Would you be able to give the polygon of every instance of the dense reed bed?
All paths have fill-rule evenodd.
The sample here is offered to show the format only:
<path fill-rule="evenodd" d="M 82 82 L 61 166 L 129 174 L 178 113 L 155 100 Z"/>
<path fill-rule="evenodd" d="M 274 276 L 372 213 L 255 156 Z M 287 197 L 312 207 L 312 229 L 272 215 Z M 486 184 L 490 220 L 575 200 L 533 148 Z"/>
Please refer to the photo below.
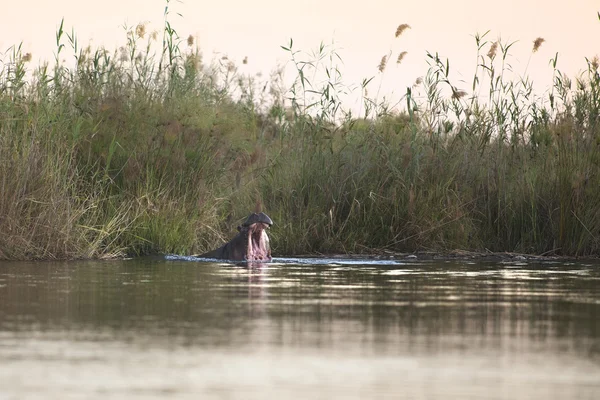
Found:
<path fill-rule="evenodd" d="M 424 250 L 446 251 L 455 249 L 583 256 L 600 254 L 600 78 L 597 58 L 584 60 L 585 72 L 572 82 L 556 68 L 550 93 L 536 97 L 529 79 L 505 80 L 504 68 L 511 44 L 487 41 L 486 35 L 476 36 L 477 69 L 469 90 L 453 85 L 448 61 L 428 52 L 429 68 L 423 79 L 407 90 L 400 107 L 395 109 L 366 93 L 376 86 L 390 59 L 402 62 L 405 52 L 383 56 L 376 76 L 359 85 L 364 94 L 361 116 L 353 116 L 340 102 L 346 90 L 335 51 L 323 45 L 310 58 L 294 49 L 292 40 L 285 48 L 298 73 L 294 86 L 285 89 L 281 76 L 275 74 L 265 81 L 239 73 L 236 64 L 225 58 L 205 63 L 192 37 L 182 41 L 171 25 L 167 2 L 164 31 L 149 33 L 143 24 L 127 31 L 127 44 L 111 53 L 103 49 L 79 48 L 75 33 L 64 32 L 62 23 L 56 34 L 56 60 L 52 65 L 31 66 L 31 57 L 15 45 L 0 65 L 0 259 L 96 258 L 164 252 L 196 253 L 221 244 L 248 213 L 259 207 L 276 221 L 271 233 L 274 254 L 340 253 L 369 253 Z M 402 23 L 395 32 L 398 38 L 409 26 Z M 544 39 L 537 38 L 531 51 L 536 52 Z M 421 99 L 414 95 L 417 89 L 426 95 Z"/>

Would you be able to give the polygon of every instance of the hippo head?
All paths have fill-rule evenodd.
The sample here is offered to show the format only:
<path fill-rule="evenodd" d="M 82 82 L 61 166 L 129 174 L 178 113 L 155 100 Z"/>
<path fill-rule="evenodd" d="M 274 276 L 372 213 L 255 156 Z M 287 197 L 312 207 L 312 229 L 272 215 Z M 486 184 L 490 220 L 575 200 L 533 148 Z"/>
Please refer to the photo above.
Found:
<path fill-rule="evenodd" d="M 266 231 L 274 222 L 265 214 L 261 212 L 259 213 L 251 213 L 244 223 L 237 228 L 239 232 L 234 238 L 217 249 L 200 255 L 199 257 L 222 259 L 238 261 L 259 262 L 271 261 L 271 253 L 269 241 Z"/>
<path fill-rule="evenodd" d="M 271 253 L 269 239 L 266 230 L 270 228 L 273 225 L 273 221 L 265 213 L 259 212 L 261 213 L 252 213 L 242 225 L 238 227 L 239 232 L 247 237 L 245 257 L 245 261 L 271 261 Z"/>

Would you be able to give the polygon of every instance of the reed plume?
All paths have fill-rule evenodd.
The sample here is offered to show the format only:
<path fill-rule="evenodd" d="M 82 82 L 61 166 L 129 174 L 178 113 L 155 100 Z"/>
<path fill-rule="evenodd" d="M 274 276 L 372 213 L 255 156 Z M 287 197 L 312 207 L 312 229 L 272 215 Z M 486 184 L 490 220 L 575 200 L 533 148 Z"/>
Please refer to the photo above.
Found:
<path fill-rule="evenodd" d="M 407 52 L 408 51 L 404 51 L 399 54 L 397 59 L 396 64 L 400 64 L 404 57 L 406 56 Z"/>
<path fill-rule="evenodd" d="M 534 40 L 534 42 L 532 52 L 534 53 L 538 51 L 541 46 L 544 41 L 545 43 L 545 39 L 541 37 L 539 37 Z"/>
<path fill-rule="evenodd" d="M 385 69 L 387 64 L 388 57 L 389 56 L 385 55 L 381 58 L 380 64 L 379 62 L 378 68 L 379 72 L 383 73 Z"/>
<path fill-rule="evenodd" d="M 495 58 L 498 46 L 498 40 L 491 45 L 490 49 L 487 54 L 488 57 L 492 60 Z"/>
<path fill-rule="evenodd" d="M 144 23 L 141 23 L 137 25 L 135 31 L 138 38 L 144 38 L 144 37 L 146 33 L 146 27 Z"/>
<path fill-rule="evenodd" d="M 396 31 L 395 33 L 395 37 L 397 38 L 407 29 L 411 28 L 410 25 L 406 24 L 402 24 L 398 26 Z"/>

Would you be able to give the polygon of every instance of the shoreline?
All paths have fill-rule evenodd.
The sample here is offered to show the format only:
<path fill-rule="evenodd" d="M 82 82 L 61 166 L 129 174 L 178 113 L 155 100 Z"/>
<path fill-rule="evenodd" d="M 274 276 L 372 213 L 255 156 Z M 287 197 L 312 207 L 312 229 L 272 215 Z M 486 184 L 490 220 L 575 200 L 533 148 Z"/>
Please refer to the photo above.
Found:
<path fill-rule="evenodd" d="M 556 261 L 571 262 L 589 261 L 600 262 L 600 255 L 569 256 L 559 255 L 551 255 L 510 252 L 475 251 L 467 250 L 452 250 L 450 251 L 431 251 L 397 252 L 390 251 L 366 253 L 308 253 L 295 255 L 285 254 L 276 254 L 274 258 L 305 258 L 310 259 L 319 258 L 361 260 L 388 260 L 421 261 L 443 260 L 454 261 L 467 260 L 481 262 L 533 261 L 542 262 Z M 114 255 L 106 255 L 102 257 L 82 258 L 10 259 L 0 259 L 0 263 L 23 262 L 63 262 L 86 261 L 123 261 L 147 258 L 163 258 L 169 255 L 190 256 L 185 254 L 156 253 L 132 256 Z"/>
<path fill-rule="evenodd" d="M 485 262 L 524 261 L 539 261 L 543 262 L 552 261 L 600 261 L 600 256 L 595 255 L 581 256 L 540 255 L 523 253 L 507 252 L 488 252 L 461 250 L 454 250 L 452 251 L 431 251 L 401 252 L 386 252 L 386 254 L 335 254 L 331 255 L 321 254 L 317 256 L 326 258 L 373 259 L 408 260 L 428 261 L 433 260 L 469 260 Z M 314 258 L 314 255 L 293 256 L 296 257 L 310 257 Z"/>

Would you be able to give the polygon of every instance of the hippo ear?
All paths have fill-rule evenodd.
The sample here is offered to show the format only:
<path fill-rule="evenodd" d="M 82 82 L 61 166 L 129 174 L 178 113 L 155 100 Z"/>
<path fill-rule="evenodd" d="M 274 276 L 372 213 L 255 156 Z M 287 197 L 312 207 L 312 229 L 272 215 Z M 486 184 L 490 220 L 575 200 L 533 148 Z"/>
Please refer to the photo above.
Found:
<path fill-rule="evenodd" d="M 238 225 L 237 228 L 238 231 L 241 231 L 242 230 L 242 226 L 240 225 Z"/>

